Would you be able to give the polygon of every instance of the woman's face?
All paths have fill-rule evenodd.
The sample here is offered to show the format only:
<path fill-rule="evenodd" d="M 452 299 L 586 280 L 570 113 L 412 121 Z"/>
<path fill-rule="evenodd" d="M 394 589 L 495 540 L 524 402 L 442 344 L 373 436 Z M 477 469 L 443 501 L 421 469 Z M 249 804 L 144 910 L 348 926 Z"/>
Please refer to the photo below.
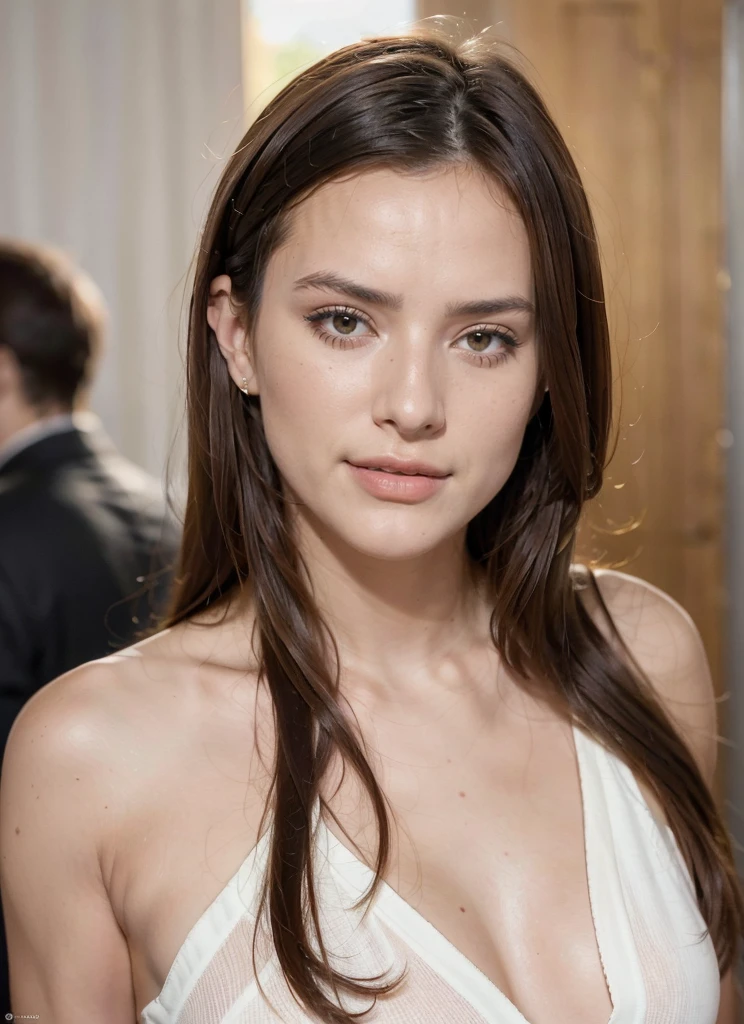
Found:
<path fill-rule="evenodd" d="M 227 324 L 226 277 L 213 281 L 210 318 L 238 386 L 244 376 L 252 393 L 260 395 L 266 437 L 290 498 L 296 502 L 301 526 L 377 559 L 412 559 L 456 537 L 505 484 L 514 466 L 540 382 L 534 328 L 534 296 L 528 241 L 523 224 L 506 197 L 474 170 L 458 168 L 415 177 L 390 170 L 369 171 L 326 185 L 295 208 L 289 240 L 270 258 L 251 345 Z M 392 474 L 390 462 L 427 464 L 415 475 Z"/>

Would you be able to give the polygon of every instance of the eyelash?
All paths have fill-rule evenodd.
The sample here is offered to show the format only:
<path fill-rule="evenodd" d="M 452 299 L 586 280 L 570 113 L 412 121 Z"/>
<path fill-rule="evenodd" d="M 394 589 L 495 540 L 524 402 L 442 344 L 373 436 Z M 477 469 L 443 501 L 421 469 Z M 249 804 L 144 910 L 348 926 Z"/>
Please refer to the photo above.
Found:
<path fill-rule="evenodd" d="M 311 324 L 315 333 L 325 342 L 336 348 L 346 349 L 358 347 L 355 343 L 359 338 L 346 339 L 341 336 L 331 334 L 319 326 L 322 321 L 336 315 L 346 315 L 358 320 L 370 327 L 369 321 L 361 312 L 351 307 L 343 306 L 331 306 L 304 316 L 305 320 Z M 478 366 L 490 366 L 498 365 L 513 354 L 519 343 L 514 335 L 504 330 L 496 330 L 486 325 L 479 325 L 466 333 L 458 341 L 477 333 L 489 335 L 499 338 L 506 347 L 498 352 L 491 355 L 460 349 Z"/>

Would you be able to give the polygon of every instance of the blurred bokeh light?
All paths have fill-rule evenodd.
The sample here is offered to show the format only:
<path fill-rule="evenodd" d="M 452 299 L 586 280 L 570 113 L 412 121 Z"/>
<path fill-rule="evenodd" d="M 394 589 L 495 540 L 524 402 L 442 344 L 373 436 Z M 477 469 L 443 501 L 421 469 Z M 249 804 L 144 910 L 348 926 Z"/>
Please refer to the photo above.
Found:
<path fill-rule="evenodd" d="M 247 120 L 252 121 L 262 108 L 299 70 L 336 49 L 369 35 L 398 33 L 405 30 L 416 18 L 416 0 L 362 0 L 352 3 L 347 0 L 243 0 L 243 45 L 244 87 Z"/>

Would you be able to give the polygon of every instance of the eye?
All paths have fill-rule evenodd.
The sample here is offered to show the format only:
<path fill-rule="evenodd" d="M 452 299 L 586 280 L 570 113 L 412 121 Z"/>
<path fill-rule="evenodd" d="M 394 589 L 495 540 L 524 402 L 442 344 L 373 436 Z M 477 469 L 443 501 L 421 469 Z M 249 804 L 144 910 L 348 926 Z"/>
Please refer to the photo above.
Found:
<path fill-rule="evenodd" d="M 519 342 L 515 335 L 506 328 L 481 325 L 470 331 L 465 335 L 458 339 L 457 346 L 464 341 L 468 347 L 460 348 L 469 357 L 475 360 L 480 365 L 491 365 L 509 357 L 518 346 Z"/>
<path fill-rule="evenodd" d="M 367 332 L 357 332 L 360 325 L 370 329 L 369 321 L 358 311 L 349 307 L 336 306 L 319 310 L 311 314 L 305 315 L 304 319 L 312 325 L 317 334 L 334 347 L 353 347 L 355 341 L 360 338 L 365 337 Z M 328 327 L 322 326 L 328 321 Z"/>

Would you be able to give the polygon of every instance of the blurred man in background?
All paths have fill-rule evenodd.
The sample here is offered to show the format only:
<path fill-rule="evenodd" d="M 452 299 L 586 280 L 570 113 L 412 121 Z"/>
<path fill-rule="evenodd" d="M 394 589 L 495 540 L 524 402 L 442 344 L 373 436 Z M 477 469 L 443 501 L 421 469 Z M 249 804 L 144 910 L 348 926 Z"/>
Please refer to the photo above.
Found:
<path fill-rule="evenodd" d="M 106 315 L 102 297 L 92 281 L 57 251 L 0 242 L 0 758 L 14 719 L 25 702 L 42 686 L 76 665 L 106 655 L 132 641 L 164 607 L 179 531 L 167 511 L 160 484 L 118 454 L 93 415 L 82 410 L 101 345 Z M 0 1013 L 10 1009 L 4 934 L 0 927 Z"/>

